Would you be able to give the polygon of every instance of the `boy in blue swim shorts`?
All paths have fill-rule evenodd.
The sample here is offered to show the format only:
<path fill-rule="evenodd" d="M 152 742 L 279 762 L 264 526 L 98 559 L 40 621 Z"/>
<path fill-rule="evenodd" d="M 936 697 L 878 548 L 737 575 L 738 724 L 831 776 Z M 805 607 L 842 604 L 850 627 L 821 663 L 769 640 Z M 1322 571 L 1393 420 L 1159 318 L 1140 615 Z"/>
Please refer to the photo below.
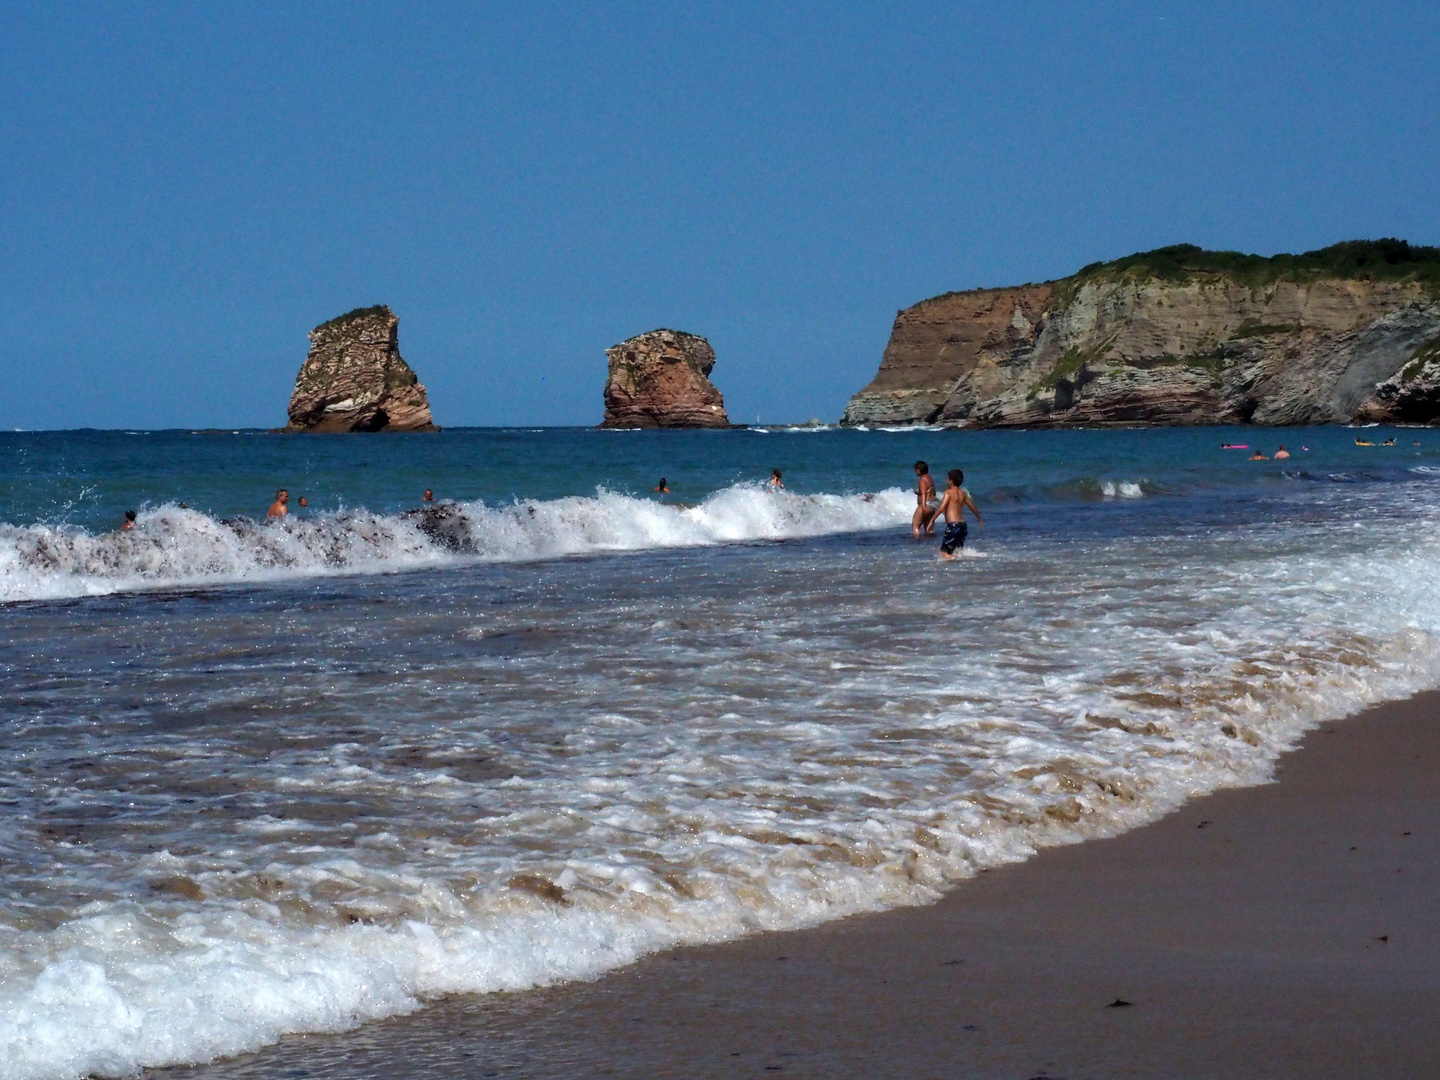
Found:
<path fill-rule="evenodd" d="M 955 552 L 963 547 L 968 531 L 963 515 L 964 509 L 968 507 L 979 525 L 983 525 L 983 521 L 969 493 L 963 487 L 963 471 L 953 468 L 947 474 L 947 488 L 937 513 L 944 516 L 946 525 L 941 545 L 941 558 L 953 560 L 957 557 Z"/>

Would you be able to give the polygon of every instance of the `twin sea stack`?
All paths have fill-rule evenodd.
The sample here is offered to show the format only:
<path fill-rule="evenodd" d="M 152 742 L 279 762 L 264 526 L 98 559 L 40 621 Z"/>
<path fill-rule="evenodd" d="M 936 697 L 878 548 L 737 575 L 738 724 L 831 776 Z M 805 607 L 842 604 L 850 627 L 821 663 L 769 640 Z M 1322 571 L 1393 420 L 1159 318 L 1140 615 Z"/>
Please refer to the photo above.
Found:
<path fill-rule="evenodd" d="M 398 351 L 398 317 L 385 305 L 354 310 L 318 326 L 309 333 L 310 351 L 300 370 L 290 402 L 287 431 L 320 432 L 435 431 L 425 388 Z"/>
<path fill-rule="evenodd" d="M 290 402 L 288 432 L 435 431 L 425 389 L 398 351 L 398 318 L 387 306 L 357 309 L 318 326 L 308 334 L 312 347 L 299 373 Z M 628 340 L 607 350 L 609 361 L 603 428 L 724 428 L 730 426 L 720 391 L 707 379 L 715 363 L 715 353 L 706 339 L 675 330 L 659 329 Z"/>
<path fill-rule="evenodd" d="M 605 410 L 601 428 L 724 428 L 730 426 L 721 393 L 708 379 L 717 359 L 707 339 L 688 333 L 666 329 L 658 329 L 627 340 L 608 349 L 609 372 L 604 394 Z"/>
<path fill-rule="evenodd" d="M 1344 243 L 1303 255 L 1251 256 L 1179 245 L 1087 267 L 1069 278 L 1042 284 L 944 294 L 899 312 L 876 378 L 850 400 L 842 424 L 951 424 L 980 427 L 1230 424 L 1282 425 L 1363 422 L 1433 423 L 1440 419 L 1440 250 L 1383 240 Z"/>

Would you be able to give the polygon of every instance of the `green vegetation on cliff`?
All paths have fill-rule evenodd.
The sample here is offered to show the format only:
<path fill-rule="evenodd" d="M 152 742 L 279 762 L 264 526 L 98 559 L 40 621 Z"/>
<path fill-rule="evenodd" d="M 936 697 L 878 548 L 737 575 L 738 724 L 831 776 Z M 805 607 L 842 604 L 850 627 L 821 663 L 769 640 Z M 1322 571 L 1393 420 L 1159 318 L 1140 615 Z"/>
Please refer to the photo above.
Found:
<path fill-rule="evenodd" d="M 1078 285 L 1090 280 L 1124 278 L 1181 282 L 1203 275 L 1217 275 L 1257 289 L 1281 281 L 1304 282 L 1327 278 L 1359 280 L 1414 281 L 1426 284 L 1431 292 L 1440 292 L 1440 247 L 1414 246 L 1403 240 L 1389 239 L 1347 241 L 1298 255 L 1282 254 L 1267 257 L 1231 251 L 1209 251 L 1190 244 L 1172 245 L 1111 261 L 1089 264 L 1068 280 L 1066 285 Z"/>
<path fill-rule="evenodd" d="M 1125 280 L 1182 283 L 1198 277 L 1221 277 L 1252 288 L 1261 288 L 1281 281 L 1308 282 L 1329 278 L 1420 283 L 1430 295 L 1440 301 L 1440 247 L 1413 245 L 1402 239 L 1348 240 L 1304 254 L 1279 254 L 1268 257 L 1232 251 L 1210 251 L 1191 244 L 1172 245 L 1106 262 L 1091 263 L 1070 276 L 1051 282 L 1058 305 L 1068 304 L 1082 285 L 1092 282 Z M 947 292 L 918 302 L 915 307 L 988 288 Z M 1255 334 L 1276 333 L 1286 329 L 1279 326 L 1256 326 L 1248 332 Z"/>
<path fill-rule="evenodd" d="M 1086 365 L 1099 363 L 1104 357 L 1115 340 L 1115 335 L 1108 338 L 1088 349 L 1073 348 L 1065 351 L 1053 370 L 1039 382 L 1031 392 L 1031 397 L 1042 390 L 1053 389 L 1063 380 L 1078 374 Z"/>
<path fill-rule="evenodd" d="M 1408 382 L 1418 377 L 1423 369 L 1430 363 L 1440 362 L 1440 335 L 1418 347 L 1412 357 L 1399 374 L 1399 381 L 1403 383 Z"/>

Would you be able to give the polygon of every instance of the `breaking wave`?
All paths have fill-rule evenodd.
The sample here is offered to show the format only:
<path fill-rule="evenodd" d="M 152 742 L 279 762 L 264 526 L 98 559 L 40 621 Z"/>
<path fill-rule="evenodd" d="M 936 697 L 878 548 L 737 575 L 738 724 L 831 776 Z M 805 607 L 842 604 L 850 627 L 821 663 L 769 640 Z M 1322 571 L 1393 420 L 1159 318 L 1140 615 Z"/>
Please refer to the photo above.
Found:
<path fill-rule="evenodd" d="M 596 553 L 796 538 L 883 528 L 908 520 L 914 496 L 897 488 L 864 495 L 804 495 L 741 484 L 717 491 L 695 506 L 676 506 L 601 490 L 594 496 L 515 502 L 504 506 L 450 502 L 392 515 L 356 510 L 269 523 L 248 518 L 221 519 L 170 504 L 142 512 L 133 530 L 95 534 L 75 526 L 0 524 L 0 602 L 57 599 L 160 587 L 281 579 L 298 576 L 399 571 L 460 561 L 519 562 Z"/>
<path fill-rule="evenodd" d="M 1108 499 L 1117 498 L 1138 498 L 1143 497 L 1144 493 L 1141 483 L 1121 480 L 1117 482 L 1111 481 L 1104 481 L 1101 485 L 1101 491 L 1103 498 Z"/>

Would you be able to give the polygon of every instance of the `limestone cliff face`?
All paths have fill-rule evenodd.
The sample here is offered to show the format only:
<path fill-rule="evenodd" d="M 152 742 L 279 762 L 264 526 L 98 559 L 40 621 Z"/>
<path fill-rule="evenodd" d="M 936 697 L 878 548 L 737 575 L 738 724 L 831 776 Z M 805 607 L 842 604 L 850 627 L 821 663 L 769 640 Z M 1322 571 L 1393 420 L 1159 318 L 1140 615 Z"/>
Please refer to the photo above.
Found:
<path fill-rule="evenodd" d="M 1252 257 L 1235 257 L 1240 269 L 1195 248 L 1173 248 L 1197 266 L 1156 276 L 1148 262 L 1137 272 L 1111 263 L 1053 283 L 947 294 L 899 312 L 876 379 L 851 399 L 842 424 L 956 423 L 967 427 L 1243 423 L 1283 425 L 1385 420 L 1440 421 L 1440 291 L 1424 269 L 1408 274 L 1403 265 L 1353 277 L 1347 263 L 1334 273 L 1304 267 L 1332 249 L 1293 258 L 1303 270 Z"/>
<path fill-rule="evenodd" d="M 353 311 L 316 327 L 309 334 L 311 349 L 298 375 L 289 406 L 289 423 L 285 430 L 315 432 L 435 431 L 425 388 L 398 351 L 398 317 L 385 305 Z"/>
<path fill-rule="evenodd" d="M 730 426 L 721 394 L 708 377 L 715 364 L 715 353 L 706 339 L 687 333 L 661 328 L 632 338 L 608 349 L 609 373 L 604 393 L 605 411 L 602 428 L 701 428 Z"/>
<path fill-rule="evenodd" d="M 1357 410 L 1356 419 L 1361 422 L 1394 423 L 1435 423 L 1440 414 L 1440 338 L 1435 338 L 1417 351 L 1410 361 L 1393 376 L 1376 387 L 1375 394 Z"/>

